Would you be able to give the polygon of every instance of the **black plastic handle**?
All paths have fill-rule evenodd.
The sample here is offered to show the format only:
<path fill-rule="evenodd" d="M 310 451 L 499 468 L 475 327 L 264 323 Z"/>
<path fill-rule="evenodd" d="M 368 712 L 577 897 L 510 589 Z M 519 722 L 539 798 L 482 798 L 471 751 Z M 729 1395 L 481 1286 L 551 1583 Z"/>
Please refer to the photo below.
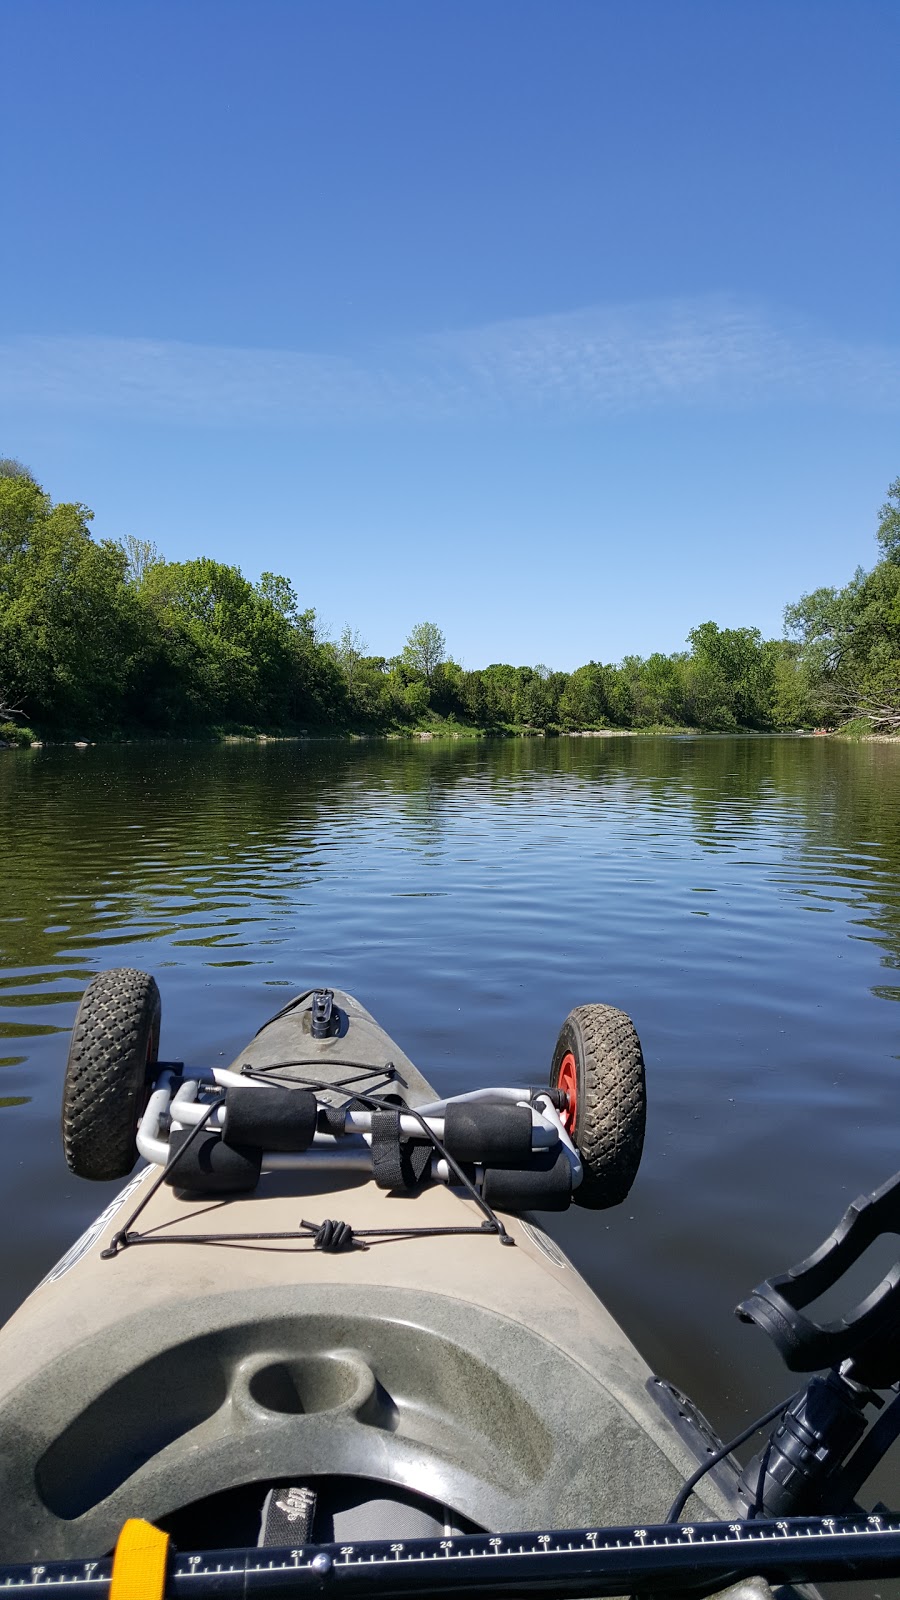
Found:
<path fill-rule="evenodd" d="M 774 1342 L 790 1371 L 811 1372 L 853 1362 L 853 1378 L 874 1388 L 887 1388 L 900 1377 L 900 1260 L 870 1294 L 838 1320 L 821 1325 L 802 1310 L 836 1284 L 879 1236 L 900 1233 L 900 1172 L 877 1190 L 854 1201 L 830 1236 L 812 1255 L 784 1274 L 763 1281 L 736 1309 L 737 1316 L 762 1328 Z"/>

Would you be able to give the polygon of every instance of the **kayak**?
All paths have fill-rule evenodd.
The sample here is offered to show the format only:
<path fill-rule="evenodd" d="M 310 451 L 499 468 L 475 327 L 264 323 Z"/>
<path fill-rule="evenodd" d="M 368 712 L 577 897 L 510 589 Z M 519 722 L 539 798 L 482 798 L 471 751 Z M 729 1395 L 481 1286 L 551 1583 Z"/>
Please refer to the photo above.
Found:
<path fill-rule="evenodd" d="M 644 1059 L 631 1020 L 611 1006 L 579 1006 L 564 1022 L 545 1086 L 502 1086 L 444 1098 L 356 998 L 336 989 L 302 992 L 266 1023 L 226 1069 L 159 1060 L 159 993 L 152 977 L 126 969 L 98 975 L 85 992 L 73 1034 L 64 1090 L 63 1138 L 69 1165 L 84 1178 L 129 1180 L 0 1332 L 0 1558 L 9 1563 L 82 1562 L 87 1570 L 116 1549 L 123 1526 L 150 1524 L 182 1551 L 277 1551 L 361 1549 L 370 1540 L 399 1557 L 416 1540 L 436 1558 L 468 1538 L 497 1556 L 510 1529 L 558 1542 L 565 1530 L 629 1528 L 642 1549 L 680 1496 L 680 1533 L 745 1518 L 748 1497 L 740 1466 L 689 1400 L 653 1372 L 538 1219 L 576 1203 L 595 1209 L 622 1202 L 639 1168 L 645 1113 Z"/>

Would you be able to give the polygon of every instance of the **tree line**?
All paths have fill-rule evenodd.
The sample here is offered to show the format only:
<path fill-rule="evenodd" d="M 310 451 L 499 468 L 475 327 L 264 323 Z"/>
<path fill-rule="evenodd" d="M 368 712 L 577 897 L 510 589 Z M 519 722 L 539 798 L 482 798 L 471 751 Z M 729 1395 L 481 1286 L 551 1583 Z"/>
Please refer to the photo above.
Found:
<path fill-rule="evenodd" d="M 238 568 L 204 557 L 171 563 L 147 540 L 96 541 L 90 533 L 91 511 L 80 503 L 55 503 L 23 465 L 0 460 L 0 735 L 25 739 L 25 726 L 47 736 L 163 735 L 208 732 L 388 731 L 454 725 L 492 732 L 686 727 L 718 731 L 839 725 L 855 718 L 874 728 L 900 730 L 900 478 L 891 485 L 877 530 L 881 557 L 870 572 L 858 571 L 845 588 L 816 590 L 786 608 L 784 638 L 769 641 L 754 627 L 722 628 L 710 620 L 692 629 L 682 652 L 626 657 L 616 664 L 592 660 L 570 672 L 497 663 L 469 672 L 454 661 L 436 623 L 418 623 L 395 658 L 372 655 L 358 633 L 346 627 L 338 640 L 321 637 L 314 609 L 305 606 L 286 577 L 266 571 L 255 585 Z"/>

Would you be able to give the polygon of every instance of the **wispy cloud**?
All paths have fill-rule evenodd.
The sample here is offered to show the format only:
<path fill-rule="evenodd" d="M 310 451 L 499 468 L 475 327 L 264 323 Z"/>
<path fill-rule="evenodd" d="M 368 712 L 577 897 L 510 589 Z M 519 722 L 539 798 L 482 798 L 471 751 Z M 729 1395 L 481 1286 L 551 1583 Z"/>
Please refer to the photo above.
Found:
<path fill-rule="evenodd" d="M 900 348 L 837 342 L 795 322 L 724 298 L 589 308 L 575 313 L 505 321 L 360 353 L 357 359 L 293 351 L 112 338 L 20 338 L 0 345 L 0 403 L 203 424 L 254 423 L 305 424 L 543 414 L 576 417 L 612 415 L 662 407 L 824 403 L 881 409 L 900 407 Z"/>

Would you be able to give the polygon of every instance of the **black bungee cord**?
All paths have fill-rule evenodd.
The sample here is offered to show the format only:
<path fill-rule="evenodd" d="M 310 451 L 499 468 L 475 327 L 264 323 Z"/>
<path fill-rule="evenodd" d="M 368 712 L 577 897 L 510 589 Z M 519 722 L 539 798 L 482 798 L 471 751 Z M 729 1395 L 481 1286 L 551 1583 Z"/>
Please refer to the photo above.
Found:
<path fill-rule="evenodd" d="M 403 1114 L 412 1116 L 419 1124 L 440 1158 L 444 1160 L 477 1205 L 502 1244 L 513 1245 L 514 1241 L 506 1231 L 501 1220 L 479 1192 L 474 1184 L 437 1136 L 417 1109 L 407 1104 L 402 1107 Z M 346 1101 L 347 1105 L 355 1102 L 368 1109 L 394 1111 L 402 1109 L 382 1097 L 351 1090 Z M 244 1076 L 265 1079 L 265 1075 L 270 1071 L 316 1064 L 307 1060 L 297 1060 L 278 1063 L 263 1069 L 255 1069 L 245 1064 L 241 1071 Z M 346 1086 L 346 1084 L 331 1084 L 313 1079 L 304 1080 L 307 1086 L 324 1091 Z M 368 1068 L 368 1075 L 385 1074 L 391 1082 L 397 1073 L 392 1063 L 388 1062 L 383 1069 Z M 350 1061 L 335 1060 L 334 1064 L 359 1068 L 361 1064 Z M 417 1233 L 422 1230 L 403 1230 L 409 1233 Z"/>
<path fill-rule="evenodd" d="M 198 1120 L 173 1158 L 171 1164 L 161 1169 L 122 1228 L 114 1234 L 108 1246 L 101 1253 L 101 1259 L 114 1258 L 120 1250 L 133 1243 L 142 1242 L 151 1236 L 137 1236 L 130 1238 L 129 1233 L 135 1221 L 165 1180 L 167 1175 L 177 1163 L 197 1137 L 221 1102 L 221 1091 L 219 1097 L 211 1102 Z"/>
<path fill-rule="evenodd" d="M 445 1161 L 486 1218 L 479 1226 L 372 1229 L 354 1229 L 346 1222 L 330 1219 L 320 1224 L 301 1220 L 300 1229 L 288 1232 L 246 1232 L 230 1234 L 171 1234 L 131 1232 L 135 1221 L 174 1169 L 221 1103 L 224 1091 L 216 1084 L 216 1098 L 212 1100 L 169 1162 L 158 1174 L 122 1228 L 115 1233 L 100 1259 L 114 1259 L 123 1249 L 142 1244 L 248 1244 L 309 1239 L 314 1249 L 336 1254 L 354 1248 L 368 1249 L 367 1238 L 387 1242 L 404 1238 L 494 1234 L 505 1246 L 516 1243 L 492 1208 L 416 1109 L 404 1104 L 402 1113 L 414 1116 L 440 1158 Z M 395 1111 L 401 1108 L 380 1097 L 354 1090 L 350 1085 L 361 1077 L 383 1076 L 386 1082 L 396 1081 L 396 1070 L 390 1061 L 382 1068 L 367 1067 L 356 1061 L 333 1058 L 333 1064 L 355 1069 L 353 1078 L 330 1083 L 312 1078 L 290 1080 L 321 1092 L 349 1089 L 344 1108 L 355 1102 L 369 1109 Z M 273 1063 L 257 1070 L 244 1063 L 243 1075 L 263 1082 L 274 1071 L 317 1064 L 306 1059 Z"/>

